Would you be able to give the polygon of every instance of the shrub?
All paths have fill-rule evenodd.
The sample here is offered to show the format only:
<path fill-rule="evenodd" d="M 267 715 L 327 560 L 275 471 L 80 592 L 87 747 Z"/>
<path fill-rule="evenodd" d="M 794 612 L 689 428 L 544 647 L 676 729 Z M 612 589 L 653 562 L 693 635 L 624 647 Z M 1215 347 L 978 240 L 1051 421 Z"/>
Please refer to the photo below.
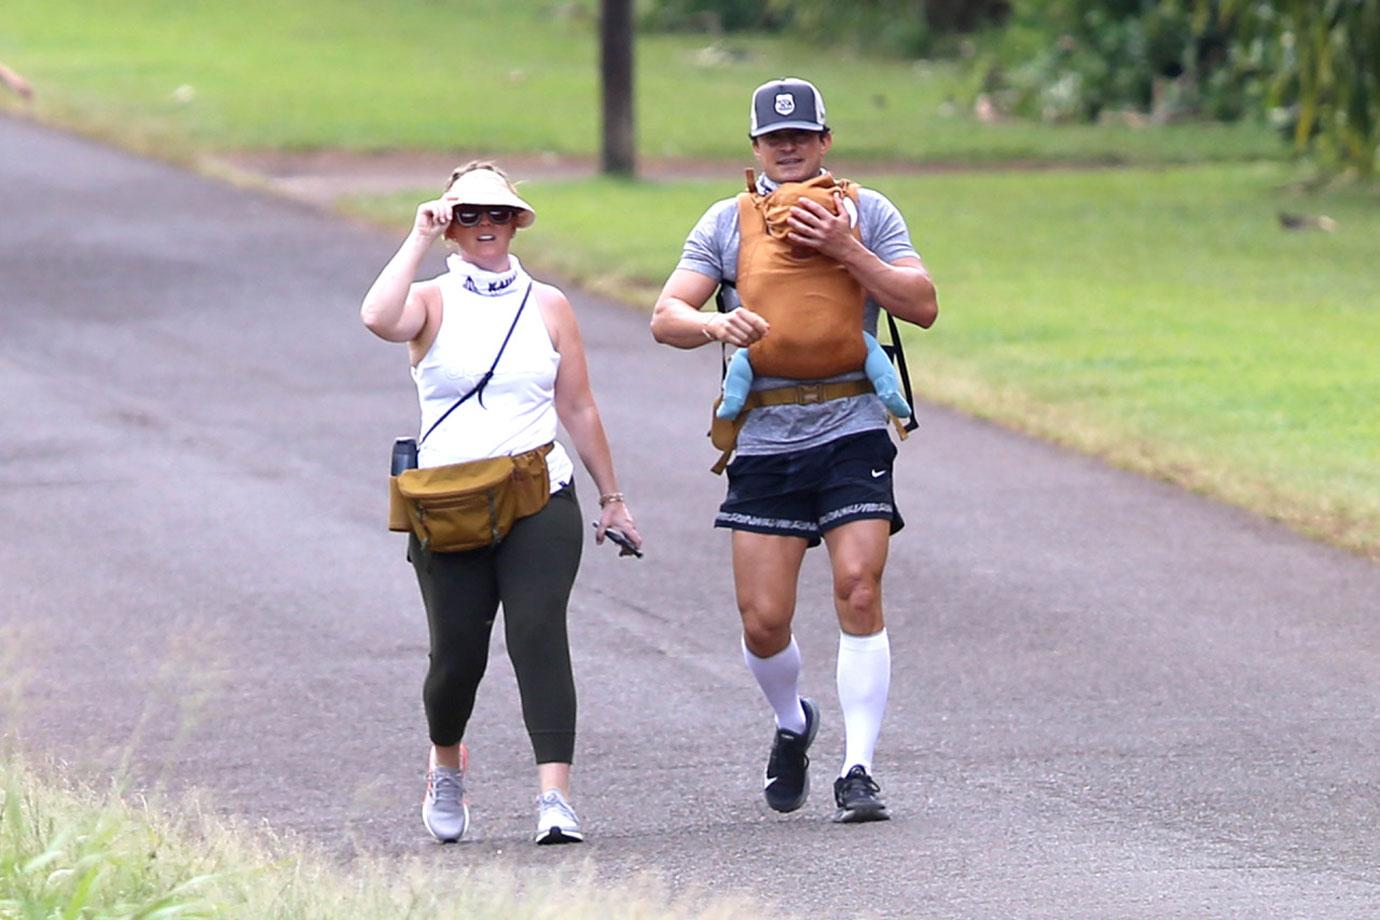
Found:
<path fill-rule="evenodd" d="M 1046 120 L 1094 120 L 1107 111 L 1132 110 L 1162 120 L 1202 114 L 1228 118 L 1238 117 L 1246 108 L 1252 87 L 1230 71 L 1230 39 L 1215 8 L 1189 0 L 1015 0 L 1011 25 L 998 42 L 996 52 L 985 64 L 984 84 L 1003 110 Z"/>
<path fill-rule="evenodd" d="M 771 9 L 767 0 L 653 0 L 640 6 L 639 25 L 653 31 L 701 31 L 714 33 L 737 31 L 778 31 L 784 23 L 783 17 Z"/>
<path fill-rule="evenodd" d="M 786 31 L 825 44 L 845 43 L 885 54 L 916 58 L 930 50 L 934 36 L 964 33 L 1004 19 L 1010 8 L 1010 0 L 855 0 L 842 4 L 829 0 L 646 0 L 639 21 L 644 28 L 666 31 L 688 30 L 707 31 Z"/>

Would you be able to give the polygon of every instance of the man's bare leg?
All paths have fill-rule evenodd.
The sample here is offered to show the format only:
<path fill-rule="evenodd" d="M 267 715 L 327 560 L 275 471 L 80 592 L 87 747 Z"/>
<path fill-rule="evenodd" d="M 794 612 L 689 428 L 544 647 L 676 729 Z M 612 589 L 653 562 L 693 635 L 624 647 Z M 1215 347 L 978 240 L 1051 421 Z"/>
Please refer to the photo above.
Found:
<path fill-rule="evenodd" d="M 872 776 L 873 758 L 886 706 L 890 679 L 890 649 L 882 612 L 881 580 L 889 547 L 890 521 L 865 519 L 840 526 L 825 534 L 833 572 L 835 605 L 841 630 L 836 680 L 845 726 L 846 750 L 839 778 L 835 783 L 836 821 L 854 822 L 886 819 L 887 811 Z"/>
<path fill-rule="evenodd" d="M 770 807 L 782 813 L 797 810 L 808 799 L 808 750 L 819 727 L 818 710 L 814 703 L 799 696 L 800 654 L 791 632 L 800 568 L 808 543 L 802 538 L 733 531 L 733 561 L 738 603 L 743 625 L 744 659 L 775 714 L 777 729 L 765 775 L 764 795 Z"/>

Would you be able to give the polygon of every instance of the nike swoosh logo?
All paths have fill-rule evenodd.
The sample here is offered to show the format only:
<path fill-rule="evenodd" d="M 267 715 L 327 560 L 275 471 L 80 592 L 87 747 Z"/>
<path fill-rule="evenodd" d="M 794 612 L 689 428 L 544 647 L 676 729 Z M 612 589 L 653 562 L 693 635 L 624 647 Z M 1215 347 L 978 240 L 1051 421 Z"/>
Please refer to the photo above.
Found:
<path fill-rule="evenodd" d="M 872 478 L 878 478 L 886 474 L 886 470 L 872 470 L 871 473 Z"/>

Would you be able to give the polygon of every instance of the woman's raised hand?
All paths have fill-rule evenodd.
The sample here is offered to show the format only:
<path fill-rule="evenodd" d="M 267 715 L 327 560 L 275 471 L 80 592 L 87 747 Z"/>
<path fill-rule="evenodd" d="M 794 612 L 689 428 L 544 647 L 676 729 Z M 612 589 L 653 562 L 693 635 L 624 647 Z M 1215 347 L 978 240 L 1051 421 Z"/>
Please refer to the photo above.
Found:
<path fill-rule="evenodd" d="M 436 200 L 425 202 L 418 206 L 414 224 L 413 232 L 420 235 L 429 241 L 435 239 L 443 234 L 451 221 L 455 202 L 442 198 Z"/>

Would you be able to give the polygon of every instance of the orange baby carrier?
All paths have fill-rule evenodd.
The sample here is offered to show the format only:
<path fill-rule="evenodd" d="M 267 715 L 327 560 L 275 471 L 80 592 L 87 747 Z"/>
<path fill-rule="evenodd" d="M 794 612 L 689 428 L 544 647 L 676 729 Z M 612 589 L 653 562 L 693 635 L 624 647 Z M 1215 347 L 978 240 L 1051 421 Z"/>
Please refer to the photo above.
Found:
<path fill-rule="evenodd" d="M 787 238 L 789 209 L 806 197 L 837 213 L 846 198 L 857 215 L 858 193 L 856 184 L 825 174 L 803 183 L 784 183 L 769 195 L 758 194 L 752 169 L 747 169 L 747 192 L 737 195 L 740 241 L 736 286 L 742 305 L 762 315 L 771 324 L 768 335 L 748 347 L 754 374 L 810 381 L 863 369 L 868 351 L 862 335 L 865 291 L 842 264 L 813 250 L 792 244 Z M 711 443 L 723 453 L 711 469 L 717 474 L 724 471 L 735 448 L 738 433 L 752 409 L 764 406 L 814 404 L 873 392 L 872 383 L 864 378 L 826 383 L 810 382 L 752 391 L 737 418 L 730 420 L 711 417 Z M 894 320 L 887 314 L 893 349 L 908 400 L 911 388 Z M 892 417 L 901 440 L 917 425 L 913 417 L 906 424 Z M 861 241 L 860 226 L 855 218 L 851 231 Z M 721 287 L 718 300 L 719 311 L 727 310 Z"/>
<path fill-rule="evenodd" d="M 748 348 L 754 374 L 806 380 L 820 379 L 863 368 L 867 351 L 862 334 L 865 291 L 843 264 L 819 252 L 793 244 L 787 239 L 789 210 L 803 199 L 813 200 L 836 214 L 846 198 L 853 203 L 852 214 L 857 215 L 858 190 L 855 184 L 826 173 L 803 183 L 784 183 L 768 195 L 760 195 L 749 177 L 749 191 L 737 195 L 740 241 L 736 286 L 744 306 L 763 316 L 771 326 L 769 334 Z M 851 230 L 855 238 L 862 239 L 856 217 Z"/>

